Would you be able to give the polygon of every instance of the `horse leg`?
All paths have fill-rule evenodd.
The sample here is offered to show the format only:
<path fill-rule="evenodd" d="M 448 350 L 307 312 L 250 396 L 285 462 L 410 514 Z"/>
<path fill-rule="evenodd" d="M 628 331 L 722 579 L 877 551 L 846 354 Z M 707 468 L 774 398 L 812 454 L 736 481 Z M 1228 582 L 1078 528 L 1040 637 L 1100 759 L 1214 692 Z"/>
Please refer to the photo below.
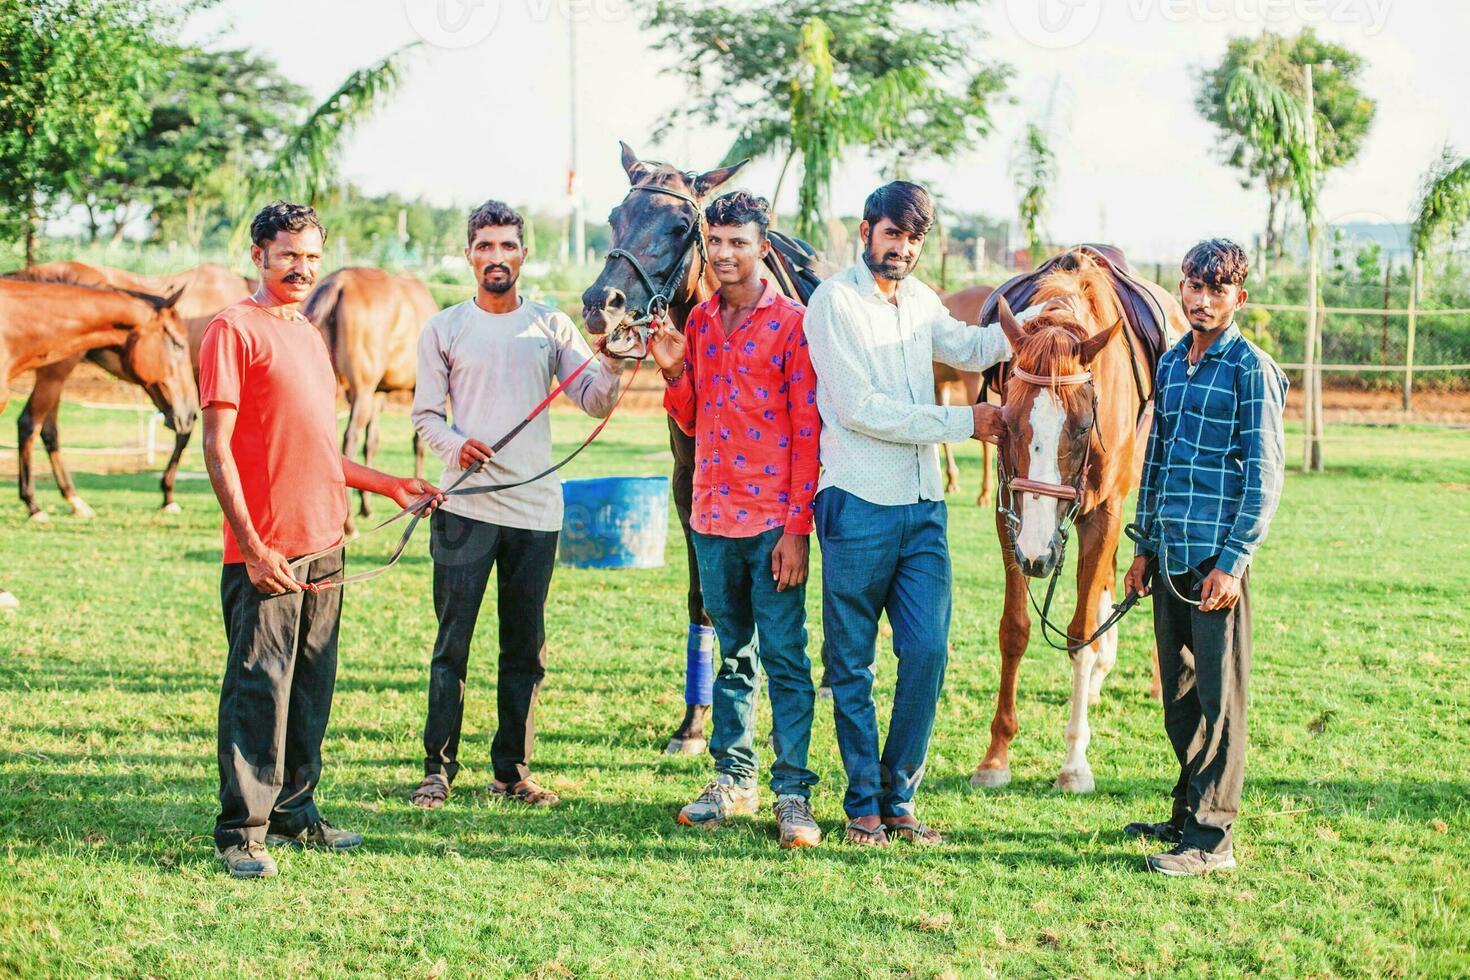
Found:
<path fill-rule="evenodd" d="M 1116 655 L 1116 631 L 1115 627 L 1104 636 L 1070 654 L 1073 676 L 1069 719 L 1065 731 L 1066 757 L 1055 784 L 1057 788 L 1076 793 L 1091 793 L 1096 784 L 1086 754 L 1090 742 L 1089 705 L 1096 702 L 1094 696 L 1095 685 L 1100 685 Z M 1068 628 L 1069 636 L 1081 638 L 1091 636 L 1111 608 L 1117 539 L 1121 524 L 1117 515 L 1105 505 L 1078 526 L 1078 597 L 1076 610 Z"/>
<path fill-rule="evenodd" d="M 1030 621 L 1024 577 L 1015 563 L 1002 515 L 996 514 L 996 525 L 1000 539 L 1006 577 L 1004 607 L 999 628 L 1001 663 L 997 703 L 991 726 L 991 739 L 984 758 L 971 776 L 970 785 L 977 788 L 998 788 L 1010 783 L 1009 747 L 1018 731 L 1016 708 L 1016 684 L 1020 665 L 1029 641 Z"/>
<path fill-rule="evenodd" d="M 34 411 L 35 391 L 23 407 L 17 420 L 18 484 L 20 498 L 27 508 L 30 518 L 38 523 L 48 521 L 48 514 L 35 502 L 34 472 L 31 465 L 32 450 L 38 431 Z"/>
<path fill-rule="evenodd" d="M 994 448 L 990 442 L 982 442 L 983 461 L 982 466 L 982 483 L 976 502 L 979 507 L 989 507 L 993 505 L 994 499 Z"/>
<path fill-rule="evenodd" d="M 342 443 L 342 454 L 345 458 L 352 459 L 357 455 L 359 447 L 363 442 L 368 420 L 373 408 L 373 398 L 370 392 L 349 390 L 348 394 L 349 406 L 349 416 Z M 351 505 L 351 490 L 346 490 L 348 506 L 346 518 L 344 522 L 344 535 L 350 539 L 356 537 Z"/>
<path fill-rule="evenodd" d="M 412 438 L 412 443 L 414 459 L 414 477 L 420 480 L 424 479 L 426 446 L 415 429 Z"/>
<path fill-rule="evenodd" d="M 363 461 L 365 466 L 372 468 L 380 445 L 380 436 L 379 423 L 385 404 L 385 395 L 381 393 L 372 394 L 372 409 L 366 422 L 363 452 Z M 359 515 L 365 519 L 371 516 L 369 494 L 365 491 L 359 491 L 360 502 Z"/>
<path fill-rule="evenodd" d="M 182 513 L 182 509 L 175 499 L 175 487 L 178 470 L 183 456 L 191 437 L 191 432 L 176 433 L 174 447 L 169 461 L 160 481 L 160 488 L 163 494 L 163 503 L 160 508 L 162 513 L 173 514 Z"/>
<path fill-rule="evenodd" d="M 96 517 L 96 512 L 77 493 L 68 471 L 61 456 L 57 423 L 57 412 L 53 411 L 42 423 L 40 432 L 59 491 L 78 518 L 89 519 Z"/>
<path fill-rule="evenodd" d="M 691 526 L 694 458 L 693 438 L 684 434 L 670 419 L 668 423 L 674 463 L 672 490 L 676 509 L 685 540 L 688 569 L 688 631 L 686 640 L 685 709 L 683 718 L 665 747 L 665 754 L 698 755 L 707 747 L 705 729 L 712 699 L 714 631 L 704 607 Z"/>
<path fill-rule="evenodd" d="M 951 447 L 948 443 L 941 443 L 940 445 L 944 460 L 945 474 L 945 494 L 958 492 L 960 488 L 959 480 L 960 472 Z M 946 407 L 950 405 L 951 399 L 949 387 L 947 385 L 940 388 L 939 395 L 940 404 Z"/>
<path fill-rule="evenodd" d="M 1151 645 L 1152 678 L 1149 697 L 1154 701 L 1162 702 L 1162 692 L 1161 673 L 1159 661 L 1157 643 Z"/>

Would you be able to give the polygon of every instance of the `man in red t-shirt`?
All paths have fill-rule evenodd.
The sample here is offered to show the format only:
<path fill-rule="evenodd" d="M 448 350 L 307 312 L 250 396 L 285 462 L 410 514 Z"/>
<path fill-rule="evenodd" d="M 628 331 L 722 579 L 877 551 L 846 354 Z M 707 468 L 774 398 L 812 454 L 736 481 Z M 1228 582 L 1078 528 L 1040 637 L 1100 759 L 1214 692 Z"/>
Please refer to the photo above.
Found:
<path fill-rule="evenodd" d="M 805 624 L 805 591 L 813 502 L 818 476 L 819 417 L 815 397 L 816 384 L 803 331 L 803 306 L 780 293 L 760 275 L 768 248 L 769 204 L 763 199 L 739 190 L 714 200 L 706 210 L 708 255 L 720 290 L 689 313 L 681 335 L 666 321 L 657 327 L 650 351 L 666 378 L 665 408 L 682 431 L 696 439 L 691 526 L 704 602 L 719 640 L 721 664 L 713 689 L 711 750 L 717 775 L 678 815 L 679 823 L 707 827 L 758 809 L 754 714 L 759 661 L 768 678 L 774 757 L 770 772 L 778 834 L 782 847 L 815 846 L 822 838 L 808 801 L 817 777 L 807 766 L 814 700 Z"/>
<path fill-rule="evenodd" d="M 330 355 L 317 328 L 298 310 L 317 278 L 326 233 L 312 208 L 278 201 L 261 210 L 251 223 L 252 253 L 261 281 L 254 295 L 222 311 L 208 326 L 201 346 L 199 375 L 207 471 L 224 515 L 221 591 L 228 646 L 217 727 L 221 810 L 215 825 L 216 852 L 234 877 L 265 877 L 277 872 L 265 843 L 341 850 L 360 845 L 362 836 L 330 827 L 317 810 L 313 794 L 321 772 L 321 749 L 335 681 L 341 590 L 318 587 L 343 576 L 341 548 L 302 566 L 300 579 L 292 572 L 292 559 L 341 545 L 348 487 L 379 493 L 405 507 L 430 495 L 429 509 L 443 499 L 425 480 L 396 478 L 345 459 L 338 448 L 336 424 L 337 383 Z"/>

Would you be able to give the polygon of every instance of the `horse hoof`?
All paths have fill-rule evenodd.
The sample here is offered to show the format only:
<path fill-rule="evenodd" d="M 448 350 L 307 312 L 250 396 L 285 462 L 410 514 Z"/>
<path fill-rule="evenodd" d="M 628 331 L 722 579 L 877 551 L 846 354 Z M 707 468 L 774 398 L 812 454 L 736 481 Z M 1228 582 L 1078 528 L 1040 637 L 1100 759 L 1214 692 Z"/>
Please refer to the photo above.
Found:
<path fill-rule="evenodd" d="M 705 752 L 707 747 L 707 740 L 702 737 L 676 737 L 670 739 L 664 751 L 665 755 L 681 756 L 679 755 L 690 756 L 699 755 Z"/>
<path fill-rule="evenodd" d="M 970 778 L 969 783 L 972 788 L 981 789 L 996 789 L 1008 785 L 1011 781 L 1011 775 L 1009 769 L 993 769 L 977 768 Z"/>
<path fill-rule="evenodd" d="M 11 593 L 0 588 L 0 611 L 13 611 L 18 609 L 20 604 L 17 598 Z"/>
<path fill-rule="evenodd" d="M 834 697 L 832 689 L 830 686 L 821 686 L 816 693 L 819 700 L 832 701 Z"/>
<path fill-rule="evenodd" d="M 1092 793 L 1095 788 L 1094 778 L 1090 771 L 1073 771 L 1063 770 L 1054 784 L 1056 789 L 1078 794 Z"/>
<path fill-rule="evenodd" d="M 173 500 L 161 506 L 160 511 L 165 514 L 174 515 L 183 514 L 182 506 Z"/>
<path fill-rule="evenodd" d="M 29 519 L 32 523 L 43 524 L 49 523 L 50 519 L 49 513 L 43 510 L 38 510 L 31 514 Z"/>
<path fill-rule="evenodd" d="M 91 519 L 96 517 L 96 511 L 81 498 L 75 496 L 67 500 L 70 506 L 74 515 L 80 519 Z"/>

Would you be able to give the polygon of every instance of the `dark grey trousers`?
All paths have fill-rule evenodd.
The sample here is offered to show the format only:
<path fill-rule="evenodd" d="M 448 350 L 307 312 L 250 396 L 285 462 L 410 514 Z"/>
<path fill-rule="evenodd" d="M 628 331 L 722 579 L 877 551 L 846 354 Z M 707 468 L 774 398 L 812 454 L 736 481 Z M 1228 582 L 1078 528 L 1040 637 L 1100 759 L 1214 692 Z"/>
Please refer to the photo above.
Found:
<path fill-rule="evenodd" d="M 268 831 L 294 836 L 321 818 L 313 797 L 322 770 L 321 747 L 330 712 L 336 673 L 342 589 L 268 596 L 256 591 L 243 564 L 224 565 L 221 577 L 221 595 L 228 648 L 218 715 L 219 814 L 213 836 L 221 848 L 264 839 Z M 309 564 L 305 580 L 314 582 L 340 578 L 344 567 L 341 550 Z"/>
<path fill-rule="evenodd" d="M 1251 641 L 1249 568 L 1241 578 L 1241 596 L 1234 608 L 1203 613 L 1176 598 L 1162 580 L 1156 581 L 1152 597 L 1163 696 L 1165 729 L 1181 769 L 1173 793 L 1173 823 L 1182 829 L 1184 845 L 1219 853 L 1231 849 L 1231 829 L 1238 812 L 1243 781 Z M 1184 597 L 1197 598 L 1197 579 L 1188 573 L 1171 577 L 1175 588 Z M 1200 570 L 1206 575 L 1213 561 Z"/>
<path fill-rule="evenodd" d="M 546 670 L 544 610 L 555 562 L 558 532 L 505 527 L 468 518 L 439 509 L 431 517 L 431 553 L 433 560 L 433 594 L 438 630 L 430 666 L 428 708 L 424 732 L 425 774 L 439 773 L 452 782 L 461 768 L 458 758 L 464 710 L 464 692 L 471 644 L 492 568 L 496 569 L 499 640 L 497 703 L 497 730 L 490 749 L 495 779 L 512 785 L 528 776 L 535 735 L 534 706 Z"/>

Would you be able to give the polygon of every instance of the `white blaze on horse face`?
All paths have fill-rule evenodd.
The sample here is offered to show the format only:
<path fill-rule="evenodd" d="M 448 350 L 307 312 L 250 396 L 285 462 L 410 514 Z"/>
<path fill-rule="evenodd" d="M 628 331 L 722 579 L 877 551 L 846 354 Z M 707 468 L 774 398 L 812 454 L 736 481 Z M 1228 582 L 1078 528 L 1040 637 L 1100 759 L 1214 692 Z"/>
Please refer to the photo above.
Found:
<path fill-rule="evenodd" d="M 1036 392 L 1030 415 L 1031 440 L 1029 450 L 1029 470 L 1024 476 L 1031 480 L 1055 484 L 1061 483 L 1058 456 L 1062 428 L 1066 421 L 1066 413 L 1057 394 L 1044 389 Z M 1053 497 L 1022 493 L 1021 524 L 1016 540 L 1017 557 L 1035 561 L 1045 555 L 1058 528 L 1060 501 Z"/>

